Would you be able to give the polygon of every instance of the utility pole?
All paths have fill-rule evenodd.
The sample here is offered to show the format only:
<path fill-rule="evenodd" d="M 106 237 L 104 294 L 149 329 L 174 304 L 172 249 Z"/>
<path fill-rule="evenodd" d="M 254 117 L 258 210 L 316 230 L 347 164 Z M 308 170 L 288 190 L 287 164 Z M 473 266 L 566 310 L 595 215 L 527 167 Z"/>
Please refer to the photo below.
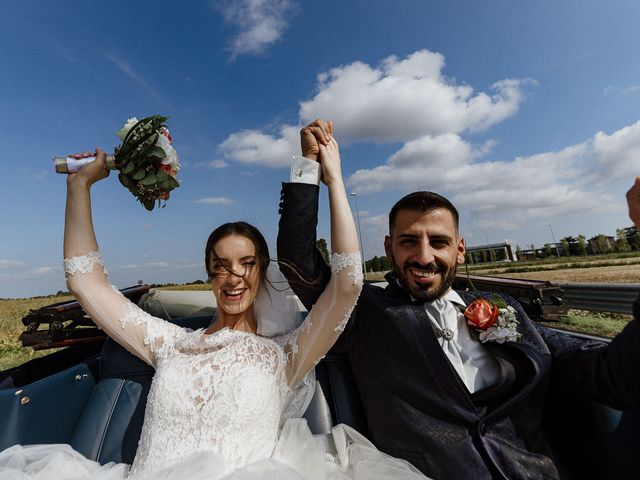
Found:
<path fill-rule="evenodd" d="M 559 258 L 560 256 L 554 233 L 553 232 L 551 225 L 548 225 L 554 244 L 554 245 L 556 252 L 557 257 Z"/>

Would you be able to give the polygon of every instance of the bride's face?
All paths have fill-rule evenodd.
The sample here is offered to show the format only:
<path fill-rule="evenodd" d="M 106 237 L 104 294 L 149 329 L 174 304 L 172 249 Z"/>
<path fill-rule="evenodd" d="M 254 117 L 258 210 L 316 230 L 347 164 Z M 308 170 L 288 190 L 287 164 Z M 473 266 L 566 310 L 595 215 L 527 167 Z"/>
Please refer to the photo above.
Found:
<path fill-rule="evenodd" d="M 211 284 L 217 303 L 217 308 L 228 314 L 235 315 L 242 314 L 253 307 L 253 303 L 258 292 L 260 281 L 259 266 L 255 246 L 249 238 L 239 235 L 233 234 L 220 239 L 215 245 L 210 260 Z"/>

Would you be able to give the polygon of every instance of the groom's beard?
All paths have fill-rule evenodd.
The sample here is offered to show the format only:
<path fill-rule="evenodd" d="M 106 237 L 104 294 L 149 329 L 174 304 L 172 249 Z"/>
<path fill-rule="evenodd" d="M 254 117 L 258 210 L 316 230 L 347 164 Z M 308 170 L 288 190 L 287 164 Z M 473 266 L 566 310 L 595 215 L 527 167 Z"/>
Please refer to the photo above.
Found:
<path fill-rule="evenodd" d="M 401 267 L 395 263 L 395 259 L 393 259 L 394 270 L 399 283 L 406 290 L 416 299 L 426 302 L 430 302 L 440 298 L 446 294 L 454 282 L 457 269 L 457 264 L 450 267 L 434 262 L 424 265 L 411 261 L 407 262 Z M 423 285 L 410 281 L 408 272 L 409 268 L 415 268 L 423 270 L 430 270 L 436 272 L 438 278 L 430 285 Z"/>

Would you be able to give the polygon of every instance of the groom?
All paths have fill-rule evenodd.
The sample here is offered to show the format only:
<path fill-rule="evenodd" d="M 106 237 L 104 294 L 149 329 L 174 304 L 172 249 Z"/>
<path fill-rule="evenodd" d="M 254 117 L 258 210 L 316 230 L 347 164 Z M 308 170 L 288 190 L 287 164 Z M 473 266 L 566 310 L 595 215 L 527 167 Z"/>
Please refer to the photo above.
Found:
<path fill-rule="evenodd" d="M 384 238 L 384 249 L 394 268 L 386 277 L 388 285 L 385 289 L 366 284 L 340 341 L 349 359 L 368 423 L 369 437 L 381 451 L 410 461 L 425 474 L 436 479 L 551 479 L 560 477 L 541 429 L 542 409 L 549 392 L 570 391 L 581 398 L 599 400 L 619 409 L 640 407 L 640 324 L 634 319 L 610 345 L 587 343 L 546 329 L 533 323 L 514 299 L 505 299 L 515 309 L 518 332 L 503 343 L 479 341 L 477 329 L 470 327 L 461 311 L 474 299 L 472 294 L 451 290 L 457 265 L 464 263 L 465 244 L 458 231 L 458 211 L 445 197 L 429 192 L 413 192 L 398 201 L 389 214 L 389 235 Z M 302 156 L 294 159 L 290 182 L 283 184 L 278 241 L 278 255 L 282 270 L 305 307 L 311 308 L 330 278 L 329 269 L 315 246 L 318 202 L 317 143 L 326 143 L 332 134 L 332 124 L 318 119 L 301 130 Z M 631 218 L 640 226 L 640 182 L 628 194 Z"/>

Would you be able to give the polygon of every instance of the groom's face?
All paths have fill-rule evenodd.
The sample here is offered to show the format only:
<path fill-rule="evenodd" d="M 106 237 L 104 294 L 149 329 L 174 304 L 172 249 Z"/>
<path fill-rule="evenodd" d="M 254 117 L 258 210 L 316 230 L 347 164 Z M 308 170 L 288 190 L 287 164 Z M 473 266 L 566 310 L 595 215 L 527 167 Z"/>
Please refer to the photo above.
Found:
<path fill-rule="evenodd" d="M 445 294 L 454 281 L 457 265 L 464 263 L 465 248 L 463 239 L 459 237 L 452 213 L 444 207 L 425 212 L 409 210 L 398 211 L 391 234 L 385 238 L 385 249 L 387 256 L 392 263 L 400 283 L 413 297 L 425 301 L 432 301 Z"/>

